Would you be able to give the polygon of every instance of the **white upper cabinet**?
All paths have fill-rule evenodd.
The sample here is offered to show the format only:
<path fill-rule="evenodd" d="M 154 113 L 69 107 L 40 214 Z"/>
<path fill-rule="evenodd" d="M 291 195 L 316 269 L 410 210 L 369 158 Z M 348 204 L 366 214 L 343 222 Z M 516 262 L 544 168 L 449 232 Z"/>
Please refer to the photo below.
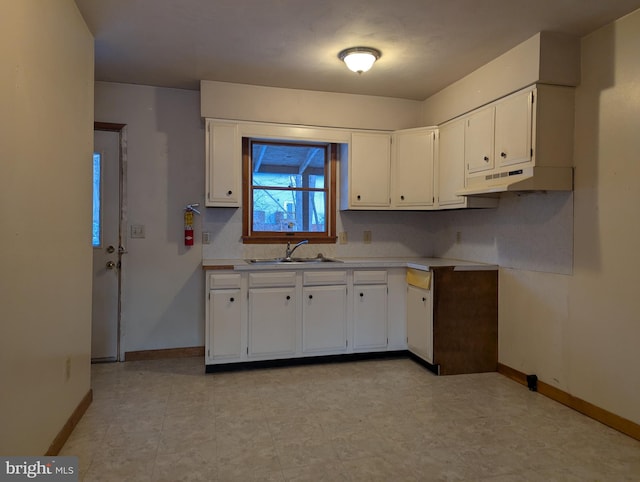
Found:
<path fill-rule="evenodd" d="M 494 154 L 498 167 L 527 163 L 532 159 L 531 145 L 532 133 L 532 100 L 533 92 L 529 91 L 509 97 L 495 105 L 495 147 Z"/>
<path fill-rule="evenodd" d="M 361 132 L 354 132 L 351 136 L 349 153 L 345 156 L 343 151 L 341 162 L 341 181 L 342 185 L 340 206 L 342 210 L 351 209 L 388 209 L 390 205 L 390 164 L 391 138 L 389 133 Z"/>
<path fill-rule="evenodd" d="M 438 156 L 438 205 L 443 208 L 448 207 L 464 207 L 467 199 L 463 196 L 458 196 L 455 193 L 464 187 L 465 177 L 465 120 L 459 120 L 443 126 L 439 129 Z"/>
<path fill-rule="evenodd" d="M 237 123 L 216 121 L 207 118 L 206 123 L 206 207 L 239 207 L 241 203 L 241 143 Z"/>
<path fill-rule="evenodd" d="M 437 163 L 436 204 L 438 209 L 485 208 L 497 207 L 498 203 L 498 197 L 468 197 L 455 194 L 465 188 L 465 137 L 466 123 L 465 119 L 459 119 L 448 123 L 439 128 L 437 144 L 438 148 Z"/>
<path fill-rule="evenodd" d="M 515 191 L 571 190 L 573 177 L 574 89 L 570 87 L 539 84 L 512 94 L 466 116 L 465 149 L 466 187 L 458 193 L 481 194 Z"/>
<path fill-rule="evenodd" d="M 489 170 L 493 169 L 495 164 L 494 153 L 494 135 L 495 107 L 491 106 L 477 111 L 466 118 L 464 146 L 466 168 L 468 173 L 472 173 Z"/>
<path fill-rule="evenodd" d="M 392 167 L 392 209 L 410 209 L 431 208 L 434 204 L 434 150 L 436 129 L 431 128 L 421 128 L 396 131 L 393 134 Z"/>
<path fill-rule="evenodd" d="M 481 109 L 471 114 L 466 118 L 465 133 L 465 161 L 467 173 L 471 174 L 500 168 L 506 166 L 530 162 L 532 157 L 531 151 L 532 127 L 532 91 L 528 90 L 508 97 L 490 106 Z"/>

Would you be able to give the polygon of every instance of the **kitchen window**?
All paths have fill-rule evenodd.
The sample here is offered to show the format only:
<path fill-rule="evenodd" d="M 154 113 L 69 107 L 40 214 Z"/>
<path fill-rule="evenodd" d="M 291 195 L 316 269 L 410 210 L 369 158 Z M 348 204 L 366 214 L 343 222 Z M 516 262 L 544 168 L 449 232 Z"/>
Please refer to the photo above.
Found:
<path fill-rule="evenodd" d="M 306 239 L 313 243 L 334 243 L 336 206 L 335 198 L 337 145 L 332 143 L 300 142 L 243 138 L 243 242 L 248 243 L 262 243 L 295 242 Z"/>

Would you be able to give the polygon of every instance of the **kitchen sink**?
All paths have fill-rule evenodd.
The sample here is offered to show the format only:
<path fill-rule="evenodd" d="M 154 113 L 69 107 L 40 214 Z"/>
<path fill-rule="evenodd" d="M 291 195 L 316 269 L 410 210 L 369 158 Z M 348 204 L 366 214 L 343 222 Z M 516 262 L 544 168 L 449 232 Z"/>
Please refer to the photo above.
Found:
<path fill-rule="evenodd" d="M 247 262 L 251 264 L 298 264 L 321 263 L 327 262 L 336 263 L 341 263 L 342 261 L 337 259 L 329 258 L 324 257 L 322 254 L 318 254 L 316 257 L 308 258 L 295 257 L 289 258 L 274 258 L 252 259 L 246 259 Z"/>

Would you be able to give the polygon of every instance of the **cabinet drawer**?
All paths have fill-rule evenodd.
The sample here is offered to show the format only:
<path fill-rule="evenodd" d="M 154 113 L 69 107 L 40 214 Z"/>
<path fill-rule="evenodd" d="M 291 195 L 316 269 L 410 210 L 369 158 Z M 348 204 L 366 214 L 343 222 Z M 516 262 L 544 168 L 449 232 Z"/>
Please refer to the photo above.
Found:
<path fill-rule="evenodd" d="M 222 289 L 241 288 L 241 275 L 236 273 L 228 273 L 226 274 L 211 274 L 209 277 L 209 289 Z"/>
<path fill-rule="evenodd" d="M 319 270 L 315 271 L 304 271 L 303 283 L 305 286 L 318 285 L 335 285 L 346 284 L 347 275 L 347 271 L 330 271 Z"/>
<path fill-rule="evenodd" d="M 287 272 L 285 271 L 281 272 L 258 272 L 249 274 L 249 287 L 272 287 L 295 286 L 296 280 L 296 272 Z"/>
<path fill-rule="evenodd" d="M 367 271 L 354 271 L 353 276 L 353 281 L 355 285 L 364 284 L 387 284 L 387 272 L 383 270 L 369 270 Z"/>
<path fill-rule="evenodd" d="M 407 271 L 406 278 L 407 284 L 413 286 L 427 290 L 430 290 L 431 280 L 431 271 L 425 271 L 408 268 Z"/>

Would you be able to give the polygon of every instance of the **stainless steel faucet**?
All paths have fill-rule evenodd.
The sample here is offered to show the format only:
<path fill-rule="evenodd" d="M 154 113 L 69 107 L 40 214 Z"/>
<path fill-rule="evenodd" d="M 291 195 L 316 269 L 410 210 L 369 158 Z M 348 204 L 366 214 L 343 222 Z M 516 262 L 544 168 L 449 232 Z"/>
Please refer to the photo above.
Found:
<path fill-rule="evenodd" d="M 298 243 L 292 247 L 290 242 L 287 242 L 287 245 L 285 255 L 285 260 L 289 261 L 291 260 L 291 256 L 296 249 L 300 246 L 309 242 L 308 240 L 303 240 Z"/>

